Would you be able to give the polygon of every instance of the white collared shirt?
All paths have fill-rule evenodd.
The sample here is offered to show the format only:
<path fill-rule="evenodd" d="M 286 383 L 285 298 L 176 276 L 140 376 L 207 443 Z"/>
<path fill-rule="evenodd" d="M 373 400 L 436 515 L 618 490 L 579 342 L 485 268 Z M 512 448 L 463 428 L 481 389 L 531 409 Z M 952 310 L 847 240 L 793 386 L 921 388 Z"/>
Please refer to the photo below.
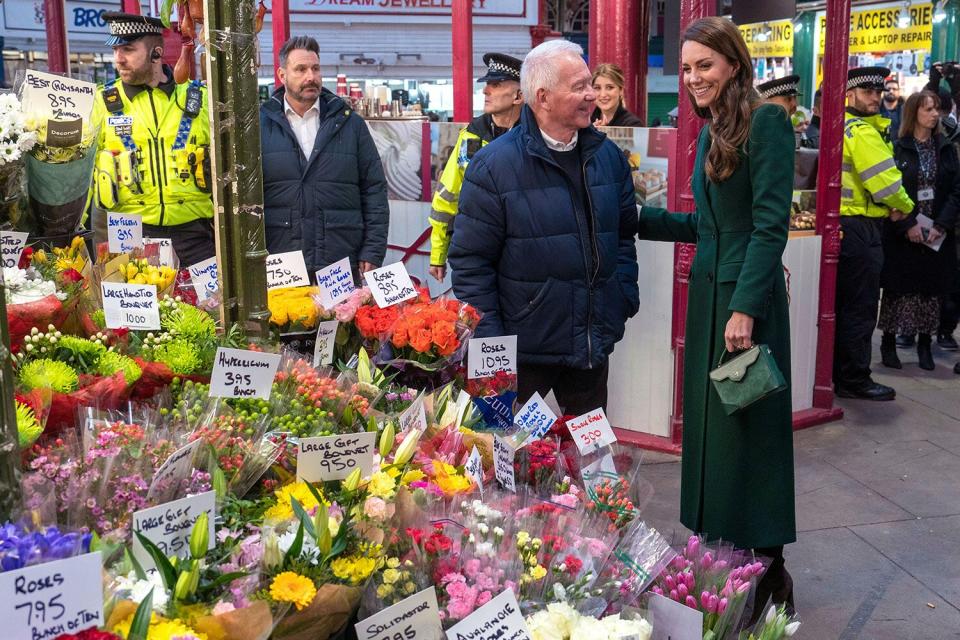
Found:
<path fill-rule="evenodd" d="M 572 151 L 577 146 L 579 132 L 575 131 L 570 143 L 563 143 L 552 138 L 541 129 L 541 134 L 546 145 L 551 150 L 561 152 L 565 152 Z"/>
<path fill-rule="evenodd" d="M 298 141 L 305 158 L 309 159 L 312 153 L 319 127 L 319 113 L 318 102 L 315 102 L 301 117 L 293 108 L 284 96 L 285 114 Z"/>

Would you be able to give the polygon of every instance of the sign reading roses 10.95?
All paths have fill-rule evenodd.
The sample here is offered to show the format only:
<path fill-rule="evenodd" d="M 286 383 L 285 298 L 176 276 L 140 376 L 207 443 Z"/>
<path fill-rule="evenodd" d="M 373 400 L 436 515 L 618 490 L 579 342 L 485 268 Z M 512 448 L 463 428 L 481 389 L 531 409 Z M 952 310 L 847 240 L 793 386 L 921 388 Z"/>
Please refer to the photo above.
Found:
<path fill-rule="evenodd" d="M 511 374 L 517 374 L 517 335 L 470 339 L 468 347 L 468 378 L 472 379 L 489 377 L 501 371 Z"/>
<path fill-rule="evenodd" d="M 75 634 L 82 630 L 103 625 L 102 557 L 100 551 L 67 559 L 37 565 L 18 570 L 0 573 L 0 615 L 3 621 L 2 637 L 8 640 L 34 640 L 38 638 L 51 639 L 64 634 Z"/>

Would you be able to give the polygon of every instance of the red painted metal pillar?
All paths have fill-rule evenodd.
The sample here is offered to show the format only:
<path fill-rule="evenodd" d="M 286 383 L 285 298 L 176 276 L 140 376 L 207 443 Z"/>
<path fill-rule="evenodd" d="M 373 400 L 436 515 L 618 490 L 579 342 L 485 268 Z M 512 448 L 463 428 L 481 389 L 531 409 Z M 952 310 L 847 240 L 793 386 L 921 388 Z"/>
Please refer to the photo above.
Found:
<path fill-rule="evenodd" d="M 65 0 L 44 0 L 45 25 L 48 49 L 48 70 L 53 73 L 69 73 L 69 60 L 65 16 Z"/>
<path fill-rule="evenodd" d="M 560 32 L 554 31 L 548 23 L 548 13 L 546 5 L 546 0 L 541 0 L 538 4 L 538 24 L 530 27 L 531 41 L 531 49 L 536 47 L 543 43 L 548 38 L 554 38 L 563 36 Z"/>
<path fill-rule="evenodd" d="M 624 97 L 627 108 L 637 114 L 642 120 L 646 121 L 646 84 L 649 31 L 649 0 L 592 0 L 590 8 L 589 65 L 593 70 L 601 63 L 615 63 L 623 70 L 625 78 Z"/>
<path fill-rule="evenodd" d="M 637 0 L 639 16 L 639 26 L 636 40 L 627 52 L 636 52 L 631 54 L 636 67 L 633 92 L 626 95 L 633 100 L 628 103 L 632 103 L 633 111 L 645 125 L 648 124 L 647 83 L 650 30 L 650 0 Z"/>
<path fill-rule="evenodd" d="M 615 8 L 616 0 L 590 0 L 589 9 L 588 54 L 588 65 L 592 69 L 604 61 L 603 57 L 608 50 L 606 42 L 610 27 L 610 17 L 609 12 Z"/>
<path fill-rule="evenodd" d="M 121 11 L 132 14 L 139 15 L 141 14 L 141 7 L 140 0 L 121 0 Z"/>
<path fill-rule="evenodd" d="M 474 80 L 473 75 L 472 10 L 472 0 L 453 0 L 452 13 L 452 50 L 454 105 L 454 122 L 468 122 L 472 119 L 473 111 L 473 94 Z"/>
<path fill-rule="evenodd" d="M 674 355 L 674 404 L 671 422 L 671 440 L 678 445 L 682 439 L 683 410 L 682 403 L 683 373 L 687 304 L 687 293 L 690 270 L 695 253 L 695 244 L 676 244 L 675 251 L 672 340 Z M 691 182 L 696 152 L 696 142 L 703 122 L 694 111 L 682 82 L 682 73 L 680 79 L 678 110 L 677 161 L 675 165 L 677 188 L 670 195 L 670 208 L 675 211 L 694 212 L 695 206 Z M 716 3 L 710 0 L 681 0 L 680 26 L 681 34 L 689 24 L 698 19 L 715 14 Z M 664 54 L 679 56 L 679 50 Z"/>
<path fill-rule="evenodd" d="M 279 87 L 281 84 L 279 76 L 279 70 L 280 66 L 279 53 L 283 45 L 290 37 L 289 0 L 272 0 L 271 7 L 271 18 L 273 42 L 273 58 L 275 70 L 275 86 Z"/>
<path fill-rule="evenodd" d="M 822 238 L 818 324 L 819 328 L 813 401 L 814 411 L 840 413 L 833 405 L 832 373 L 836 324 L 835 305 L 837 270 L 840 251 L 840 227 L 839 212 L 841 184 L 845 94 L 847 72 L 851 0 L 828 0 L 826 12 L 826 45 L 823 63 L 824 72 L 820 137 L 820 159 L 818 171 L 817 214 L 817 232 Z M 840 416 L 824 416 L 824 420 Z"/>

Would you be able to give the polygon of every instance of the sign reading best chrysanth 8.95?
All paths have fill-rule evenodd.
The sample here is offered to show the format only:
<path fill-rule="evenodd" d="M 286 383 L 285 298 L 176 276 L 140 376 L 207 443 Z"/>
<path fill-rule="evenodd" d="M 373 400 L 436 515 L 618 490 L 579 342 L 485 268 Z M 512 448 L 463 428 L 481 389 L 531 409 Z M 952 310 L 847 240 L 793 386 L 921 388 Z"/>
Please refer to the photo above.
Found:
<path fill-rule="evenodd" d="M 933 3 L 907 5 L 899 5 L 851 12 L 849 53 L 887 52 L 930 49 L 932 40 Z M 826 29 L 826 17 L 822 12 L 819 18 L 819 54 L 824 54 Z M 907 26 L 901 27 L 901 20 L 910 22 Z"/>

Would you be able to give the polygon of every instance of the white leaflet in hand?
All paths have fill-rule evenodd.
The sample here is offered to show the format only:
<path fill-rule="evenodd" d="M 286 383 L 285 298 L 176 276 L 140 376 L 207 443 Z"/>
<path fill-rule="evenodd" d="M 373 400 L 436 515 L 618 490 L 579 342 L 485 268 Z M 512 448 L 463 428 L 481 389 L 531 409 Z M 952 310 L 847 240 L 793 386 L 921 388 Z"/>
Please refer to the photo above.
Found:
<path fill-rule="evenodd" d="M 281 359 L 281 355 L 238 349 L 220 347 L 217 351 L 212 372 L 209 393 L 210 397 L 223 397 L 227 398 L 250 397 L 269 399 L 275 374 Z"/>
<path fill-rule="evenodd" d="M 511 589 L 507 589 L 445 632 L 448 640 L 529 640 L 530 636 L 523 616 L 521 612 L 514 593 Z"/>
<path fill-rule="evenodd" d="M 316 337 L 313 364 L 314 367 L 330 364 L 333 362 L 334 351 L 337 331 L 340 323 L 335 319 L 318 323 L 318 332 Z"/>
<path fill-rule="evenodd" d="M 107 328 L 125 328 L 133 330 L 160 330 L 160 319 L 156 285 L 147 285 L 123 283 L 101 282 L 101 288 L 104 316 Z"/>
<path fill-rule="evenodd" d="M 512 335 L 488 338 L 471 338 L 468 345 L 468 378 L 472 379 L 489 377 L 500 371 L 513 374 L 517 374 L 517 335 Z"/>
<path fill-rule="evenodd" d="M 110 253 L 125 253 L 143 247 L 143 225 L 141 216 L 132 214 L 131 215 L 108 212 L 107 230 L 108 236 L 108 249 Z"/>
<path fill-rule="evenodd" d="M 576 444 L 581 455 L 595 451 L 604 446 L 613 444 L 617 441 L 616 437 L 602 407 L 567 421 L 567 426 Z"/>
<path fill-rule="evenodd" d="M 208 259 L 195 264 L 188 268 L 189 273 L 198 297 L 198 300 L 202 302 L 214 296 L 219 289 L 218 270 L 216 255 Z"/>
<path fill-rule="evenodd" d="M 465 465 L 465 475 L 473 480 L 479 488 L 481 496 L 483 496 L 483 484 L 484 474 L 481 455 L 475 444 Z"/>
<path fill-rule="evenodd" d="M 363 432 L 350 434 L 320 437 L 301 438 L 298 445 L 297 464 L 297 476 L 299 480 L 314 482 L 344 479 L 359 467 L 362 477 L 368 477 L 372 474 L 377 433 L 373 432 Z"/>
<path fill-rule="evenodd" d="M 321 307 L 331 310 L 341 301 L 347 298 L 355 289 L 352 271 L 349 258 L 344 258 L 337 262 L 317 271 L 316 275 Z"/>
<path fill-rule="evenodd" d="M 215 526 L 216 506 L 216 491 L 210 491 L 205 493 L 191 496 L 135 512 L 133 518 L 133 531 L 139 532 L 158 547 L 166 555 L 184 558 L 190 556 L 189 541 L 194 522 L 205 512 L 208 518 L 208 549 L 212 549 L 216 545 Z M 155 566 L 149 554 L 141 544 L 134 535 L 133 552 L 146 570 Z"/>
<path fill-rule="evenodd" d="M 514 468 L 515 451 L 513 447 L 498 435 L 494 434 L 494 458 L 495 476 L 498 482 L 506 489 L 515 493 L 516 491 Z"/>
<path fill-rule="evenodd" d="M 653 626 L 651 640 L 701 640 L 703 633 L 703 613 L 666 597 L 653 593 L 649 602 L 649 621 Z"/>
<path fill-rule="evenodd" d="M 543 437 L 556 421 L 557 417 L 549 408 L 538 392 L 534 392 L 532 396 L 516 415 L 514 419 L 514 424 L 524 431 L 530 434 L 531 438 L 535 440 Z"/>
<path fill-rule="evenodd" d="M 0 614 L 4 627 L 3 637 L 7 640 L 33 640 L 37 638 L 51 638 L 104 624 L 103 607 L 102 557 L 99 551 L 70 558 L 0 573 Z"/>
<path fill-rule="evenodd" d="M 267 278 L 267 289 L 306 286 L 310 285 L 303 252 L 298 250 L 282 253 L 269 255 L 266 260 Z"/>
<path fill-rule="evenodd" d="M 443 635 L 435 589 L 431 586 L 355 624 L 357 640 L 392 640 L 397 637 L 406 640 L 441 640 Z"/>
<path fill-rule="evenodd" d="M 431 299 L 434 299 L 442 295 L 452 296 L 452 270 L 448 268 L 442 281 L 438 281 L 431 275 L 427 274 L 426 280 Z"/>
<path fill-rule="evenodd" d="M 2 257 L 2 264 L 3 268 L 10 269 L 17 267 L 22 253 L 27 241 L 29 235 L 28 232 L 4 231 L 0 231 L 0 257 Z"/>
<path fill-rule="evenodd" d="M 405 266 L 401 261 L 364 273 L 364 277 L 378 306 L 382 308 L 388 307 L 403 301 L 417 297 L 417 292 L 410 278 Z"/>

